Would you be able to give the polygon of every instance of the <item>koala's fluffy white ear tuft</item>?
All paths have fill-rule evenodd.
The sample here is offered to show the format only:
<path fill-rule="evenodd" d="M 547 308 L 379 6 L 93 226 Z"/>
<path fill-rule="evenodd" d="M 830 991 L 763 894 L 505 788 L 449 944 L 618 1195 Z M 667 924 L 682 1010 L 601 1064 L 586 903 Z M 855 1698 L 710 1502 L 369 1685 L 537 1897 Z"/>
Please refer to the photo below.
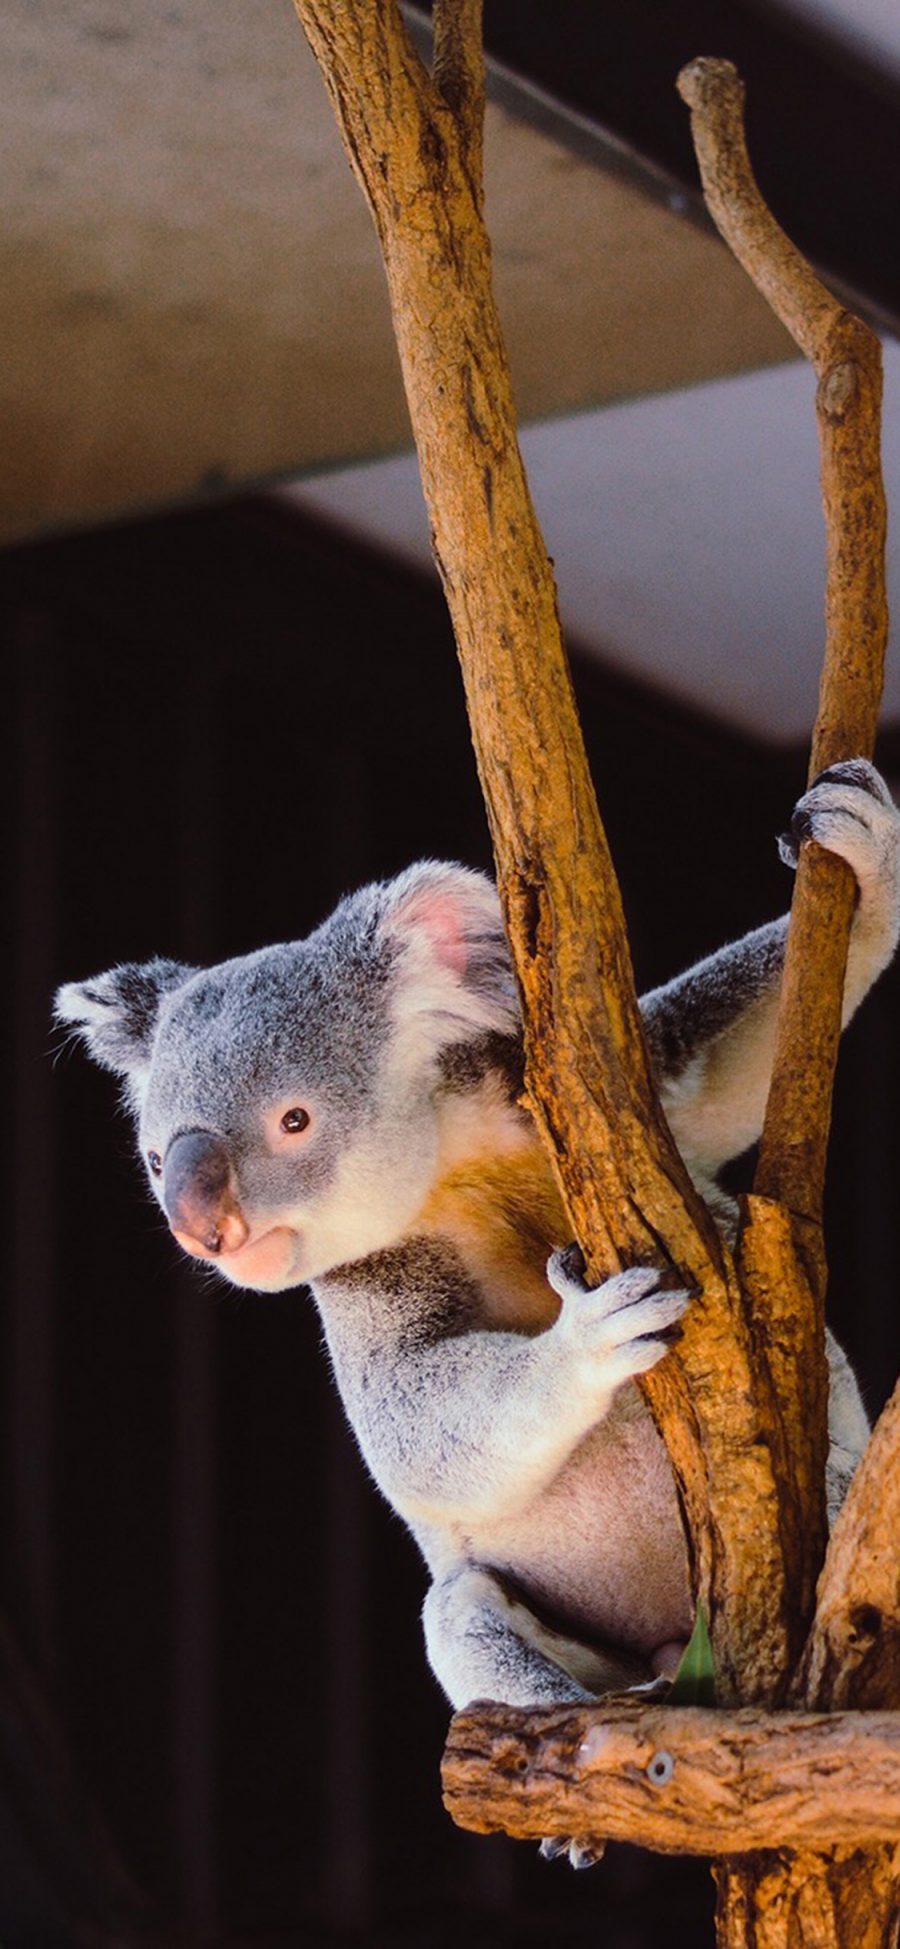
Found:
<path fill-rule="evenodd" d="M 496 889 L 488 877 L 461 866 L 425 861 L 410 868 L 390 885 L 381 928 L 404 948 L 403 1010 L 430 1016 L 440 1042 L 490 1031 L 508 1035 L 517 1033 L 520 1021 L 517 992 Z"/>
<path fill-rule="evenodd" d="M 80 1034 L 93 1058 L 101 1065 L 122 1075 L 133 1076 L 149 1064 L 162 995 L 183 984 L 195 971 L 192 967 L 159 957 L 145 964 L 123 964 L 85 982 L 64 984 L 55 997 L 55 1020 Z"/>

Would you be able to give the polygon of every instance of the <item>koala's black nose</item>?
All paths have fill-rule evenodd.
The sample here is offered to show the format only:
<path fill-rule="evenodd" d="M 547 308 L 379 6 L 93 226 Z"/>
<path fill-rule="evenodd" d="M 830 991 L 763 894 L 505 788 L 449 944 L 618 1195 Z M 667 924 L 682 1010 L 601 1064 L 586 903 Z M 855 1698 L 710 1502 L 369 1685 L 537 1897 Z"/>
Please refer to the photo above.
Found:
<path fill-rule="evenodd" d="M 232 1192 L 230 1158 L 224 1142 L 210 1132 L 192 1131 L 178 1136 L 169 1147 L 165 1162 L 163 1185 L 163 1201 L 172 1229 L 185 1249 L 198 1256 L 213 1256 L 238 1249 L 249 1236 L 249 1229 Z"/>

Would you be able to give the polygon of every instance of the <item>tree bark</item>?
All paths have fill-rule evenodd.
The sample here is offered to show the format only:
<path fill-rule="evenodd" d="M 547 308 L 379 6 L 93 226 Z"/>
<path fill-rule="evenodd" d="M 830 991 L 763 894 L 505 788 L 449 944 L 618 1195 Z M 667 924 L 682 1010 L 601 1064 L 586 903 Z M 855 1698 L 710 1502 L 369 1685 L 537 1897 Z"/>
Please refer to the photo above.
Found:
<path fill-rule="evenodd" d="M 371 207 L 385 262 L 397 340 L 439 568 L 454 625 L 476 754 L 497 860 L 498 882 L 524 1006 L 528 1097 L 593 1280 L 631 1262 L 670 1260 L 678 1279 L 698 1291 L 680 1346 L 642 1385 L 672 1460 L 685 1513 L 695 1589 L 709 1621 L 722 1700 L 769 1698 L 783 1689 L 808 1629 L 810 1610 L 797 1604 L 798 1587 L 811 1594 L 813 1573 L 798 1585 L 784 1552 L 776 1458 L 794 1446 L 769 1378 L 763 1339 L 748 1332 L 733 1266 L 684 1170 L 660 1110 L 643 1039 L 617 882 L 597 809 L 562 643 L 552 571 L 533 510 L 517 442 L 511 381 L 491 284 L 490 245 L 481 215 L 472 128 L 481 70 L 474 0 L 462 14 L 447 0 L 434 9 L 439 74 L 429 75 L 407 37 L 395 0 L 293 0 L 319 62 L 350 160 Z M 449 63 L 453 108 L 438 84 Z"/>
<path fill-rule="evenodd" d="M 684 69 L 677 85 L 688 105 L 707 204 L 724 238 L 814 366 L 827 556 L 825 657 L 809 777 L 839 759 L 871 754 L 880 703 L 888 623 L 884 561 L 886 513 L 880 461 L 881 349 L 874 335 L 831 296 L 774 221 L 755 185 L 743 136 L 743 86 L 730 62 L 701 59 Z M 807 1407 L 788 1419 L 798 1438 L 782 1459 L 784 1547 L 797 1550 L 804 1581 L 817 1559 L 823 1532 L 823 1463 L 827 1445 L 824 1328 L 825 1259 L 820 1236 L 822 1198 L 848 941 L 855 897 L 851 874 L 844 863 L 806 841 L 800 851 L 783 981 L 774 1066 L 756 1176 L 737 1256 L 753 1329 L 776 1339 L 779 1397 Z M 809 1643 L 792 1693 L 811 1704 L 900 1705 L 900 1505 L 887 1470 L 898 1460 L 900 1416 L 889 1420 L 870 1449 L 829 1548 Z M 723 1949 L 799 1949 L 801 1945 L 894 1944 L 897 1930 L 899 1860 L 884 1848 L 844 1856 L 759 1856 L 718 1864 L 718 1936 Z M 767 1234 L 787 1220 L 791 1236 L 772 1252 Z"/>
<path fill-rule="evenodd" d="M 872 753 L 880 704 L 888 626 L 884 559 L 886 516 L 880 449 L 882 366 L 880 342 L 867 326 L 838 303 L 782 231 L 760 196 L 746 150 L 743 123 L 743 85 L 731 62 L 701 58 L 687 65 L 677 82 L 688 108 L 707 206 L 728 245 L 812 364 L 818 379 L 816 402 L 827 554 L 825 653 L 818 714 L 811 747 L 810 778 L 839 759 Z M 853 877 L 845 863 L 806 841 L 801 850 L 782 997 L 781 1024 L 755 1189 L 817 1223 L 820 1215 L 848 936 L 854 901 Z"/>
<path fill-rule="evenodd" d="M 796 1692 L 818 1707 L 835 1710 L 850 1704 L 875 1710 L 900 1703 L 900 1383 L 879 1420 L 834 1528 L 818 1590 L 816 1613 Z"/>
<path fill-rule="evenodd" d="M 592 1841 L 626 1840 L 659 1852 L 710 1855 L 812 1849 L 853 1851 L 882 1840 L 900 1847 L 900 1714 L 867 1712 L 771 1714 L 753 1707 L 727 1712 L 618 1700 L 590 1706 L 544 1708 L 527 1714 L 501 1705 L 482 1705 L 455 1716 L 442 1767 L 445 1803 L 459 1821 L 482 1831 L 498 1829 L 525 1838 L 580 1835 Z"/>
<path fill-rule="evenodd" d="M 896 1949 L 898 1921 L 897 1848 L 891 1846 L 875 1850 L 834 1849 L 822 1854 L 796 1854 L 775 1850 L 731 1860 L 727 1874 L 718 1874 L 717 1940 L 731 1949 Z"/>
<path fill-rule="evenodd" d="M 740 1246 L 747 1311 L 731 1260 L 687 1178 L 659 1108 L 637 1010 L 619 892 L 591 786 L 561 638 L 552 572 L 531 504 L 518 446 L 510 378 L 493 295 L 480 174 L 483 83 L 478 0 L 435 0 L 435 70 L 429 75 L 406 36 L 396 0 L 294 0 L 379 234 L 437 562 L 452 615 L 525 1020 L 528 1097 L 593 1280 L 628 1262 L 666 1259 L 697 1291 L 680 1347 L 642 1384 L 672 1459 L 687 1520 L 695 1586 L 711 1625 L 720 1702 L 782 1700 L 809 1625 L 824 1530 L 825 1373 L 821 1350 L 824 1265 L 819 1234 L 821 1177 L 852 888 L 840 863 L 802 851 L 774 1099 L 754 1198 L 747 1207 Z M 835 340 L 833 302 L 766 214 L 772 291 L 782 292 L 823 358 L 820 416 L 830 552 L 828 661 L 815 762 L 868 749 L 878 698 L 872 670 L 882 623 L 878 587 L 879 497 L 865 494 L 872 452 L 860 446 L 859 409 L 877 426 L 877 362 L 855 321 Z M 721 1940 L 733 1946 L 831 1942 L 862 1894 L 862 1868 L 809 1856 L 803 1893 L 793 1858 L 752 1855 L 721 1879 Z M 743 136 L 727 113 L 711 145 L 712 170 L 746 190 Z M 695 120 L 708 120 L 723 64 L 693 63 Z M 872 695 L 862 734 L 853 712 L 859 638 Z M 864 1857 L 873 1890 L 890 1879 L 886 1853 Z M 800 937 L 820 960 L 811 972 L 797 966 Z M 827 902 L 826 943 L 814 914 Z"/>

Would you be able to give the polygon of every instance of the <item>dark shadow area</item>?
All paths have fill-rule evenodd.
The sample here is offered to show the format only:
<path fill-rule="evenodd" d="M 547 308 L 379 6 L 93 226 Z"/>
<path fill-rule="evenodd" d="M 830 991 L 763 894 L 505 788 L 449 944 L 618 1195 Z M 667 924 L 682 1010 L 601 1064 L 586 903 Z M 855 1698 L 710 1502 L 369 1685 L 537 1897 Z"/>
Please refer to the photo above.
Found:
<path fill-rule="evenodd" d="M 175 1945 L 515 1945 L 628 1949 L 711 1939 L 712 1892 L 706 1867 L 614 1849 L 587 1875 L 539 1862 L 532 1848 L 459 1834 L 441 1810 L 438 1771 L 447 1710 L 426 1668 L 417 1617 L 426 1581 L 413 1544 L 366 1480 L 329 1379 L 313 1307 L 302 1291 L 263 1299 L 218 1287 L 182 1263 L 143 1187 L 113 1082 L 72 1051 L 51 1060 L 50 1002 L 55 983 L 157 953 L 209 961 L 306 932 L 347 888 L 428 854 L 489 866 L 489 849 L 449 626 L 436 589 L 328 533 L 253 502 L 19 549 L 0 562 L 10 707 L 8 940 L 9 1276 L 0 1324 L 4 1375 L 3 1607 L 122 1860 L 149 1898 L 159 1941 Z M 648 987 L 785 906 L 790 885 L 772 844 L 803 781 L 804 756 L 752 747 L 576 659 L 576 680 L 605 819 L 622 881 L 640 986 Z M 878 1408 L 900 1363 L 896 1104 L 900 1079 L 896 975 L 888 976 L 849 1035 L 840 1082 L 831 1187 L 832 1316 Z M 115 1920 L 101 1845 L 87 1893 L 50 1841 L 68 1816 L 58 1768 L 33 1774 L 26 1804 L 6 1703 L 0 1712 L 0 1937 L 6 1948 L 142 1940 L 140 1919 Z"/>

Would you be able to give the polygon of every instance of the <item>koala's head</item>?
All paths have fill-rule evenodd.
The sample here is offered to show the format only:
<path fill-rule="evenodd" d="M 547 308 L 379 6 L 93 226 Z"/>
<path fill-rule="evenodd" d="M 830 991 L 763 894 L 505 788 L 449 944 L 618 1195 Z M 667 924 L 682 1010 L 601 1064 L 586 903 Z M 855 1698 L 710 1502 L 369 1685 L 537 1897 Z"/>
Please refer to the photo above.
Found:
<path fill-rule="evenodd" d="M 96 1060 L 123 1077 L 149 1181 L 181 1246 L 243 1287 L 280 1291 L 396 1241 L 414 1218 L 434 1177 L 449 1052 L 519 1033 L 517 998 L 495 891 L 487 879 L 464 868 L 425 862 L 344 900 L 329 920 L 305 940 L 279 945 L 201 971 L 167 959 L 118 967 L 87 982 L 68 984 L 57 993 L 57 1019 L 79 1032 Z"/>

